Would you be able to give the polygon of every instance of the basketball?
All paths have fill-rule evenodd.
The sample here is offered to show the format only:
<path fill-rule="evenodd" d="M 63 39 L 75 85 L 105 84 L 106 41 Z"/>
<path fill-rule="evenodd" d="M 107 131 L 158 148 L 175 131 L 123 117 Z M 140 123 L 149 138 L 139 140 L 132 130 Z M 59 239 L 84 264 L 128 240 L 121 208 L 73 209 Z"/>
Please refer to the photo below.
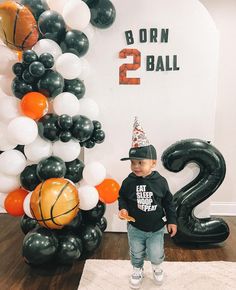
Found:
<path fill-rule="evenodd" d="M 35 19 L 33 15 L 28 8 L 18 3 L 11 1 L 7 1 L 0 4 L 0 37 L 2 40 L 9 48 L 17 50 L 23 50 L 30 49 L 37 42 L 39 35 L 37 24 Z"/>
<path fill-rule="evenodd" d="M 78 212 L 79 201 L 78 192 L 75 186 L 69 181 L 65 179 L 61 178 L 51 178 L 39 184 L 35 189 L 32 194 L 30 202 L 30 207 L 32 216 L 37 220 L 40 225 L 49 229 L 61 229 L 65 225 L 71 222 L 77 214 Z"/>

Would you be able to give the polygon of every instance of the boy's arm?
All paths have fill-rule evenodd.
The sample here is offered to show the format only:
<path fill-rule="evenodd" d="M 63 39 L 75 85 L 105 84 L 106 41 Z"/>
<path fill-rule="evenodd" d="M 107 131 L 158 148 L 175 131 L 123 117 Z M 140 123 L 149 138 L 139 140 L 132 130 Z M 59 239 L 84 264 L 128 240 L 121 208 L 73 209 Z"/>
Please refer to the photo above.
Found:
<path fill-rule="evenodd" d="M 119 210 L 124 209 L 128 210 L 128 208 L 125 196 L 125 190 L 124 181 L 122 184 L 119 192 L 118 203 Z"/>
<path fill-rule="evenodd" d="M 129 216 L 127 202 L 126 198 L 127 194 L 127 186 L 124 185 L 124 182 L 123 182 L 119 192 L 118 202 L 119 206 L 119 212 L 118 214 L 119 218 L 125 220 L 129 222 L 135 222 L 135 219 L 133 217 Z"/>
<path fill-rule="evenodd" d="M 176 214 L 175 205 L 173 201 L 173 197 L 169 189 L 169 188 L 168 184 L 166 180 L 164 180 L 164 190 L 165 192 L 164 197 L 162 203 L 163 206 L 165 211 L 167 220 L 167 224 L 173 224 L 177 225 L 177 219 Z"/>

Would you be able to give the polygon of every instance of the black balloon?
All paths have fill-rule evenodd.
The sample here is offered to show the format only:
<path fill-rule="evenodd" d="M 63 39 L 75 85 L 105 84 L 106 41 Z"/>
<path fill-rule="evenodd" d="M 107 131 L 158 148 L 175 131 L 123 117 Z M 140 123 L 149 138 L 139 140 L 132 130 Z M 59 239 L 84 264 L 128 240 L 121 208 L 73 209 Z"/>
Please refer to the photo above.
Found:
<path fill-rule="evenodd" d="M 38 60 L 38 57 L 35 51 L 31 50 L 25 50 L 22 55 L 22 59 L 24 64 L 27 65 L 28 65 L 33 62 Z"/>
<path fill-rule="evenodd" d="M 65 143 L 70 141 L 72 139 L 72 135 L 70 131 L 62 131 L 59 136 L 60 141 L 65 142 Z"/>
<path fill-rule="evenodd" d="M 83 32 L 76 30 L 71 30 L 67 32 L 64 39 L 61 43 L 60 45 L 63 53 L 69 52 L 70 53 L 76 54 L 79 57 L 83 56 L 87 53 L 89 46 L 89 42 L 87 37 Z"/>
<path fill-rule="evenodd" d="M 83 2 L 84 2 L 88 5 L 89 9 L 93 4 L 93 6 L 98 4 L 99 0 L 83 0 Z"/>
<path fill-rule="evenodd" d="M 84 163 L 78 159 L 76 159 L 70 162 L 66 162 L 66 171 L 65 178 L 66 178 L 74 182 L 75 183 L 79 182 L 82 178 L 82 175 L 84 167 Z"/>
<path fill-rule="evenodd" d="M 49 9 L 48 5 L 47 4 L 46 0 L 21 0 L 21 4 L 25 5 L 31 11 L 34 16 L 37 21 L 39 17 L 44 11 Z"/>
<path fill-rule="evenodd" d="M 103 130 L 99 129 L 96 130 L 95 129 L 92 135 L 91 139 L 97 143 L 98 143 L 98 144 L 103 142 L 105 138 L 105 132 Z"/>
<path fill-rule="evenodd" d="M 82 252 L 82 242 L 79 237 L 71 233 L 62 233 L 61 231 L 61 233 L 57 235 L 57 236 L 59 243 L 57 251 L 56 256 L 57 261 L 62 264 L 72 263 L 72 262 L 80 257 Z"/>
<path fill-rule="evenodd" d="M 29 67 L 29 71 L 32 76 L 34 77 L 38 77 L 38 78 L 42 77 L 45 72 L 45 68 L 43 64 L 42 63 L 38 61 L 35 61 L 31 63 Z"/>
<path fill-rule="evenodd" d="M 43 64 L 46 69 L 52 68 L 54 64 L 54 58 L 52 54 L 48 53 L 42 53 L 39 57 L 39 61 Z"/>
<path fill-rule="evenodd" d="M 90 139 L 88 140 L 87 140 L 84 142 L 83 142 L 81 146 L 83 147 L 83 146 L 89 149 L 94 147 L 95 145 L 95 141 L 94 141 Z"/>
<path fill-rule="evenodd" d="M 84 95 L 86 90 L 85 87 L 84 82 L 77 78 L 78 79 L 66 80 L 65 81 L 64 92 L 69 92 L 73 94 L 78 98 L 76 99 L 81 99 Z"/>
<path fill-rule="evenodd" d="M 91 252 L 98 248 L 98 247 L 100 244 L 102 237 L 102 233 L 99 227 L 98 226 L 90 225 L 86 225 L 83 229 L 81 233 L 81 238 L 83 245 L 83 249 L 84 247 L 85 251 Z"/>
<path fill-rule="evenodd" d="M 82 212 L 83 216 L 83 218 L 87 221 L 93 222 L 97 223 L 102 217 L 104 214 L 106 209 L 106 205 L 103 202 L 99 201 L 97 205 L 95 207 L 90 210 L 84 211 Z"/>
<path fill-rule="evenodd" d="M 58 43 L 63 39 L 64 39 L 66 32 L 66 25 L 64 20 L 62 16 L 57 12 L 52 10 L 49 10 L 44 12 L 39 16 L 38 23 L 39 30 L 41 34 L 44 38 L 53 40 Z"/>
<path fill-rule="evenodd" d="M 91 24 L 99 28 L 103 28 L 102 29 L 110 27 L 113 23 L 115 19 L 116 15 L 116 11 L 114 6 L 111 1 L 107 0 L 99 0 L 97 1 L 88 1 L 87 4 L 89 6 L 91 13 L 91 21 L 90 19 Z"/>
<path fill-rule="evenodd" d="M 68 130 L 72 127 L 73 123 L 73 121 L 72 117 L 66 114 L 64 114 L 58 117 L 58 123 L 59 127 L 63 130 Z"/>
<path fill-rule="evenodd" d="M 103 216 L 96 224 L 100 229 L 103 233 L 106 229 L 107 227 L 107 221 L 105 217 Z"/>
<path fill-rule="evenodd" d="M 59 94 L 63 92 L 64 84 L 64 80 L 62 76 L 57 72 L 54 71 L 50 69 L 48 70 L 46 70 L 45 74 L 42 76 L 38 83 L 38 90 L 43 94 L 48 97 L 54 97 Z"/>
<path fill-rule="evenodd" d="M 37 175 L 36 171 L 37 165 L 35 164 L 31 165 L 29 165 L 25 167 L 25 169 L 21 172 L 20 176 L 20 180 L 22 187 L 29 191 L 33 191 L 40 182 L 41 182 Z"/>
<path fill-rule="evenodd" d="M 19 151 L 25 155 L 24 152 L 24 145 L 17 145 L 14 149 Z"/>
<path fill-rule="evenodd" d="M 13 79 L 12 84 L 12 91 L 14 95 L 15 96 L 20 99 L 22 99 L 25 94 L 34 90 L 32 85 L 28 84 L 20 78 L 17 77 Z"/>
<path fill-rule="evenodd" d="M 28 84 L 33 84 L 37 81 L 35 77 L 30 73 L 28 68 L 26 68 L 23 73 L 22 75 L 22 79 Z"/>
<path fill-rule="evenodd" d="M 26 215 L 25 215 L 21 217 L 20 225 L 22 230 L 24 234 L 26 234 L 30 231 L 34 229 L 38 224 L 37 220 L 31 218 Z"/>
<path fill-rule="evenodd" d="M 50 156 L 50 157 L 42 159 L 38 164 L 36 169 L 38 177 L 43 181 L 50 178 L 60 178 L 65 176 L 66 171 L 66 167 L 65 163 L 61 158 L 54 156 Z"/>
<path fill-rule="evenodd" d="M 54 114 L 47 114 L 38 120 L 38 131 L 41 138 L 52 141 L 53 142 L 59 140 L 60 129 L 58 125 L 58 116 Z"/>
<path fill-rule="evenodd" d="M 23 64 L 18 62 L 16 63 L 12 66 L 12 70 L 15 75 L 19 77 L 21 77 L 24 70 L 25 69 Z"/>
<path fill-rule="evenodd" d="M 48 262 L 53 259 L 56 253 L 58 246 L 58 241 L 56 237 L 52 231 L 45 228 L 39 227 L 37 227 L 26 235 L 23 241 L 23 245 L 22 254 L 24 258 L 25 261 L 30 264 L 36 265 L 40 265 Z"/>
<path fill-rule="evenodd" d="M 175 193 L 174 198 L 177 213 L 178 231 L 174 239 L 178 243 L 186 243 L 201 244 L 216 243 L 224 241 L 229 236 L 229 228 L 223 219 L 217 218 L 197 218 L 194 214 L 193 209 L 199 204 L 213 194 L 224 180 L 226 170 L 224 158 L 218 150 L 207 142 L 197 139 L 187 139 L 174 144 L 165 150 L 162 156 L 163 165 L 169 170 L 173 172 L 180 172 L 188 163 L 193 162 L 199 166 L 200 171 L 197 177 L 192 181 L 177 192 Z"/>
<path fill-rule="evenodd" d="M 82 224 L 82 213 L 83 212 L 79 211 L 75 218 L 68 224 L 63 227 L 62 231 L 71 232 L 78 234 L 81 232 L 81 229 L 83 225 Z"/>
<path fill-rule="evenodd" d="M 94 128 L 93 124 L 91 120 L 85 116 L 81 115 L 78 115 L 73 117 L 73 122 L 72 133 L 73 137 L 80 141 L 81 142 L 83 142 L 89 139 L 91 136 L 93 132 Z"/>
<path fill-rule="evenodd" d="M 94 130 L 101 129 L 102 127 L 101 123 L 99 121 L 95 120 L 92 121 L 94 126 Z"/>

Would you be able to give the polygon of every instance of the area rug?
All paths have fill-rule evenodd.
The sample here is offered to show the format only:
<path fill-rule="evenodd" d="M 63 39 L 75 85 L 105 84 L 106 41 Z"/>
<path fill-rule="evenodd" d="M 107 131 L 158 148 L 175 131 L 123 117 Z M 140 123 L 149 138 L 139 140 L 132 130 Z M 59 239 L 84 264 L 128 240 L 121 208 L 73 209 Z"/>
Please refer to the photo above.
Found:
<path fill-rule="evenodd" d="M 152 272 L 150 262 L 145 262 L 144 269 L 144 279 L 140 289 L 147 290 L 159 289 L 160 290 L 236 290 L 236 262 L 225 262 L 221 261 L 217 262 L 163 262 L 163 269 L 165 274 L 163 286 L 158 286 L 153 283 L 152 276 Z M 91 259 L 86 261 L 79 286 L 78 290 L 124 290 L 129 289 L 129 276 L 132 270 L 130 263 L 130 261 L 124 260 L 96 260 Z"/>

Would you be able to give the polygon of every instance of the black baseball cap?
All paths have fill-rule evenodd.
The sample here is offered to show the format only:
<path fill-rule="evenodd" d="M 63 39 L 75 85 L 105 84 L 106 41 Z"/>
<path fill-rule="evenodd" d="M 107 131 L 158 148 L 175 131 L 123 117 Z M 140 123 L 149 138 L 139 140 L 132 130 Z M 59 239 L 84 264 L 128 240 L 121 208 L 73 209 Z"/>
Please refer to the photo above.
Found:
<path fill-rule="evenodd" d="M 130 148 L 129 153 L 129 157 L 123 158 L 119 160 L 123 161 L 130 160 L 134 159 L 139 160 L 147 159 L 156 160 L 157 158 L 156 150 L 154 146 L 152 145 L 147 145 L 149 146 L 138 147 Z"/>

